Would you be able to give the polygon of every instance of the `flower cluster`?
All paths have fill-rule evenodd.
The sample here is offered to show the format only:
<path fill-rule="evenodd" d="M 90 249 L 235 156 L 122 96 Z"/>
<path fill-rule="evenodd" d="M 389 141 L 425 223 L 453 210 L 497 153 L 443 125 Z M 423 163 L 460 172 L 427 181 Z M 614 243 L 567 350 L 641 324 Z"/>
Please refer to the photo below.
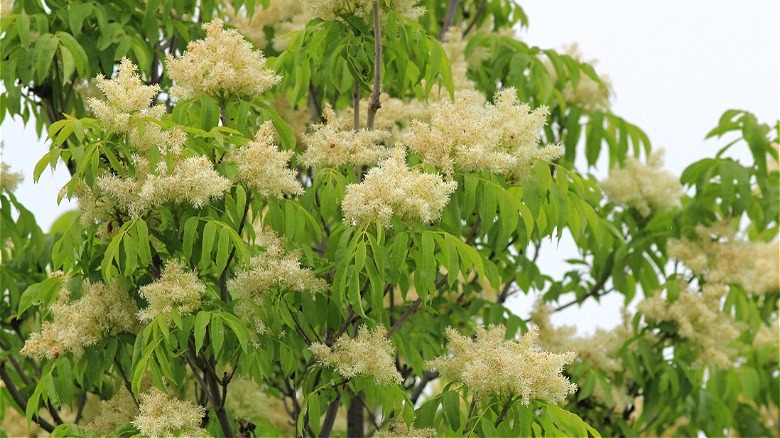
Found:
<path fill-rule="evenodd" d="M 296 195 L 303 192 L 301 185 L 296 178 L 296 172 L 286 167 L 293 153 L 293 151 L 280 151 L 274 143 L 274 128 L 271 122 L 267 121 L 260 127 L 255 136 L 254 140 L 239 148 L 230 154 L 229 160 L 237 164 L 236 182 L 245 184 L 250 188 L 258 192 L 260 196 L 281 198 L 285 195 Z"/>
<path fill-rule="evenodd" d="M 161 105 L 151 106 L 160 89 L 158 85 L 145 86 L 136 72 L 138 68 L 129 59 L 123 58 L 120 63 L 117 76 L 112 79 L 107 79 L 102 75 L 98 75 L 95 81 L 96 86 L 101 90 L 106 97 L 106 101 L 91 97 L 87 102 L 90 109 L 103 125 L 119 133 L 126 133 L 130 131 L 131 117 L 147 117 L 158 118 L 165 113 L 165 107 Z"/>
<path fill-rule="evenodd" d="M 184 55 L 178 59 L 167 55 L 168 76 L 176 83 L 171 90 L 172 97 L 188 99 L 206 95 L 219 99 L 237 95 L 257 96 L 278 83 L 282 79 L 266 67 L 266 60 L 261 51 L 255 51 L 250 43 L 246 41 L 240 33 L 235 30 L 225 30 L 220 20 L 216 19 L 202 26 L 207 35 L 205 39 L 190 42 Z"/>
<path fill-rule="evenodd" d="M 477 328 L 476 339 L 460 335 L 454 328 L 447 328 L 446 335 L 449 343 L 451 354 L 426 362 L 426 367 L 437 369 L 443 377 L 463 383 L 473 391 L 476 397 L 483 397 L 490 394 L 506 396 L 519 396 L 522 403 L 528 405 L 533 399 L 544 399 L 554 403 L 560 402 L 576 390 L 576 386 L 562 375 L 563 367 L 573 361 L 576 355 L 572 352 L 558 354 L 542 351 L 536 344 L 539 330 L 535 327 L 521 337 L 518 342 L 505 340 L 505 331 L 503 327 L 490 326 L 487 330 L 483 327 Z"/>
<path fill-rule="evenodd" d="M 628 157 L 624 167 L 616 167 L 611 170 L 609 178 L 600 183 L 604 191 L 615 203 L 635 208 L 644 217 L 649 216 L 652 212 L 674 208 L 680 206 L 680 199 L 683 194 L 682 186 L 677 178 L 667 171 L 663 170 L 663 150 L 659 150 L 648 156 L 648 164 L 644 165 L 634 157 Z"/>
<path fill-rule="evenodd" d="M 421 221 L 429 224 L 439 219 L 442 211 L 457 186 L 456 181 L 444 181 L 441 176 L 407 168 L 405 157 L 406 153 L 403 148 L 396 148 L 391 157 L 381 162 L 378 167 L 370 169 L 361 183 L 348 185 L 342 205 L 345 220 L 349 223 L 364 223 L 375 221 L 385 227 L 391 226 L 391 217 L 395 215 L 406 221 Z"/>
<path fill-rule="evenodd" d="M 408 426 L 405 422 L 402 417 L 398 417 L 392 421 L 388 430 L 381 430 L 374 433 L 373 437 L 382 438 L 402 437 L 405 438 L 433 438 L 437 436 L 437 431 L 433 428 L 428 428 L 418 429 L 413 426 Z"/>
<path fill-rule="evenodd" d="M 16 188 L 23 180 L 23 175 L 19 172 L 11 172 L 8 164 L 4 163 L 0 163 L 0 187 L 8 192 L 13 192 Z"/>
<path fill-rule="evenodd" d="M 275 287 L 298 292 L 321 292 L 327 289 L 328 285 L 325 281 L 314 276 L 313 271 L 301 267 L 298 252 L 286 253 L 283 248 L 283 241 L 270 230 L 265 230 L 259 237 L 258 243 L 267 248 L 265 252 L 251 258 L 249 269 L 238 271 L 228 283 L 228 290 L 237 298 L 245 297 L 257 299 L 270 290 Z"/>
<path fill-rule="evenodd" d="M 302 12 L 301 2 L 297 0 L 271 0 L 267 7 L 258 4 L 255 13 L 249 18 L 243 8 L 236 9 L 232 1 L 228 2 L 226 13 L 229 18 L 229 24 L 234 26 L 260 49 L 264 49 L 269 46 L 267 30 L 273 29 L 273 39 L 270 45 L 278 52 L 285 50 L 289 44 L 288 33 L 305 27 L 308 18 Z"/>
<path fill-rule="evenodd" d="M 138 414 L 138 408 L 133 397 L 130 392 L 121 386 L 111 399 L 100 401 L 98 415 L 89 423 L 85 427 L 85 431 L 89 434 L 93 435 L 108 436 L 114 435 L 116 428 L 121 425 L 131 422 Z"/>
<path fill-rule="evenodd" d="M 698 240 L 678 239 L 671 240 L 667 246 L 669 256 L 681 261 L 696 274 L 704 277 L 708 283 L 737 284 L 752 294 L 763 294 L 780 289 L 780 253 L 776 242 L 754 242 L 737 239 L 728 222 L 721 222 L 711 227 L 697 226 Z"/>
<path fill-rule="evenodd" d="M 402 377 L 395 367 L 394 360 L 394 350 L 387 336 L 386 327 L 379 325 L 374 330 L 370 330 L 364 326 L 358 329 L 357 337 L 353 338 L 345 334 L 338 339 L 332 347 L 319 343 L 312 344 L 310 349 L 319 362 L 326 366 L 335 368 L 340 375 L 346 378 L 351 378 L 357 375 L 364 375 L 373 376 L 377 384 L 398 383 L 402 382 Z"/>
<path fill-rule="evenodd" d="M 304 164 L 311 167 L 336 167 L 352 165 L 359 166 L 376 164 L 379 160 L 388 156 L 391 150 L 379 144 L 387 137 L 388 133 L 382 130 L 352 129 L 352 122 L 344 117 L 339 117 L 330 106 L 326 105 L 322 115 L 325 123 L 312 125 L 312 133 L 302 135 L 302 141 L 307 147 L 301 159 Z"/>
<path fill-rule="evenodd" d="M 53 320 L 43 322 L 40 332 L 32 333 L 19 353 L 29 357 L 54 359 L 69 351 L 76 356 L 82 356 L 85 347 L 96 344 L 105 337 L 123 332 L 133 332 L 137 325 L 136 315 L 137 308 L 134 302 L 116 282 L 109 285 L 84 281 L 82 297 L 76 301 L 70 302 L 70 292 L 65 286 L 64 282 L 56 303 L 51 306 L 50 310 Z"/>
<path fill-rule="evenodd" d="M 205 408 L 190 402 L 182 401 L 168 396 L 158 389 L 153 388 L 147 392 L 141 394 L 139 413 L 132 422 L 143 435 L 151 437 L 166 437 L 175 436 L 198 437 L 209 436 L 208 432 L 200 427 L 203 417 L 206 413 Z"/>
<path fill-rule="evenodd" d="M 595 111 L 608 111 L 610 107 L 610 80 L 608 76 L 604 75 L 599 76 L 600 82 L 593 79 L 587 75 L 581 72 L 577 86 L 573 86 L 571 82 L 567 82 L 563 90 L 563 96 L 566 101 L 575 104 L 587 112 L 591 113 Z M 583 62 L 583 56 L 576 43 L 564 48 L 567 55 L 579 62 Z M 558 79 L 558 74 L 551 62 L 547 61 L 545 65 L 554 84 Z M 587 63 L 593 66 L 597 64 L 597 60 L 588 60 Z"/>
<path fill-rule="evenodd" d="M 184 315 L 192 312 L 200 307 L 201 297 L 206 293 L 206 287 L 196 273 L 189 271 L 181 261 L 174 260 L 167 262 L 159 279 L 150 284 L 141 287 L 139 291 L 141 296 L 147 300 L 149 306 L 139 311 L 138 316 L 141 321 L 146 322 L 153 320 L 160 314 L 170 319 L 171 313 L 174 309 L 180 314 Z"/>
<path fill-rule="evenodd" d="M 624 309 L 623 318 L 623 324 L 618 326 L 611 330 L 598 329 L 590 336 L 578 336 L 576 326 L 553 326 L 551 319 L 552 309 L 540 300 L 531 314 L 532 321 L 539 330 L 538 342 L 541 347 L 554 353 L 562 353 L 570 351 L 576 353 L 576 361 L 588 364 L 591 368 L 601 370 L 610 379 L 614 379 L 619 372 L 628 372 L 624 370 L 618 356 L 626 341 L 632 337 L 632 332 L 630 326 L 630 316 Z M 606 394 L 602 386 L 598 385 L 593 389 L 592 397 L 606 404 L 609 399 L 612 403 L 611 407 L 617 412 L 622 412 L 630 404 L 634 403 L 634 397 L 628 394 L 625 387 L 611 386 L 611 394 Z"/>
<path fill-rule="evenodd" d="M 365 19 L 372 17 L 373 11 L 372 5 L 374 0 L 305 0 L 302 2 L 304 12 L 309 19 L 319 18 L 325 20 L 332 20 L 342 15 L 353 14 Z M 415 20 L 424 13 L 424 8 L 416 6 L 419 0 L 383 0 L 379 2 L 380 7 L 396 12 L 399 15 L 410 20 Z"/>
<path fill-rule="evenodd" d="M 435 164 L 448 174 L 453 172 L 455 167 L 466 172 L 484 170 L 507 175 L 517 180 L 524 180 L 537 160 L 553 161 L 564 153 L 561 145 L 539 147 L 538 140 L 548 113 L 546 108 L 531 110 L 528 105 L 517 103 L 516 89 L 509 88 L 496 93 L 494 104 L 481 105 L 481 94 L 474 91 L 461 91 L 457 93 L 455 101 L 443 100 L 432 105 L 430 123 L 414 122 L 402 138 L 402 142 L 426 161 Z"/>
<path fill-rule="evenodd" d="M 712 285 L 708 284 L 703 286 L 701 294 L 687 289 L 681 290 L 678 297 L 674 302 L 670 302 L 660 294 L 644 300 L 638 306 L 638 311 L 650 320 L 659 322 L 664 321 L 671 321 L 676 323 L 678 327 L 678 333 L 689 340 L 701 349 L 701 358 L 706 362 L 710 362 L 723 367 L 731 366 L 729 344 L 740 336 L 733 320 L 720 311 L 720 300 L 727 294 L 727 287 L 720 285 Z"/>

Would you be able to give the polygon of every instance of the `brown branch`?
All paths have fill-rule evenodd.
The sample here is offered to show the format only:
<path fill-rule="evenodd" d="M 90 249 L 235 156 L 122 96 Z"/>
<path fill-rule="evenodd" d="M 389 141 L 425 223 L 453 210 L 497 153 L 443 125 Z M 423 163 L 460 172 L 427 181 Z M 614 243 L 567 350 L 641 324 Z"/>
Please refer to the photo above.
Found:
<path fill-rule="evenodd" d="M 385 338 L 389 339 L 411 315 L 417 311 L 422 302 L 422 298 L 419 298 L 412 303 L 412 304 L 405 312 L 397 322 L 389 329 Z"/>
<path fill-rule="evenodd" d="M 137 408 L 139 407 L 139 403 L 136 398 L 133 392 L 131 383 L 128 378 L 121 365 L 121 364 L 116 356 L 114 358 L 114 362 L 121 377 L 124 383 L 125 387 L 130 394 Z"/>
<path fill-rule="evenodd" d="M 229 292 L 227 289 L 227 272 L 236 252 L 236 248 L 234 245 L 229 255 L 225 266 L 220 275 L 219 282 L 221 300 L 227 304 L 230 300 Z M 247 196 L 241 220 L 240 220 L 237 232 L 239 236 L 240 236 L 246 223 L 251 202 L 251 194 L 247 191 Z"/>
<path fill-rule="evenodd" d="M 484 11 L 487 5 L 487 0 L 482 0 L 470 23 L 464 31 L 463 34 L 464 37 L 473 29 L 477 22 L 480 17 Z"/>
<path fill-rule="evenodd" d="M 361 95 L 360 86 L 360 82 L 356 77 L 353 93 L 353 104 L 354 110 L 353 125 L 353 129 L 357 132 L 360 128 L 360 101 Z"/>
<path fill-rule="evenodd" d="M 499 424 L 503 421 L 507 414 L 509 409 L 511 406 L 514 397 L 510 397 L 507 401 L 499 415 L 494 424 L 494 428 L 497 428 Z"/>
<path fill-rule="evenodd" d="M 439 373 L 436 371 L 432 372 L 423 372 L 420 382 L 413 390 L 410 399 L 412 406 L 416 405 L 417 401 L 423 392 L 428 383 L 432 381 L 439 377 Z"/>
<path fill-rule="evenodd" d="M 443 41 L 445 35 L 449 28 L 454 22 L 458 7 L 460 6 L 461 0 L 449 0 L 447 10 L 443 20 L 441 29 L 440 31 L 439 40 Z"/>
<path fill-rule="evenodd" d="M 329 404 L 326 413 L 320 432 L 319 437 L 324 438 L 330 437 L 337 415 L 340 405 L 341 397 L 341 393 L 339 392 L 336 399 Z"/>
<path fill-rule="evenodd" d="M 373 0 L 373 18 L 375 46 L 374 63 L 374 69 L 373 88 L 369 100 L 367 120 L 367 129 L 373 130 L 376 113 L 381 106 L 380 100 L 381 86 L 382 50 L 380 12 L 378 0 Z"/>
<path fill-rule="evenodd" d="M 5 361 L 0 359 L 0 378 L 14 401 L 20 408 L 22 412 L 26 412 L 27 408 L 27 402 L 25 397 L 19 392 L 5 367 Z M 32 421 L 36 423 L 47 432 L 51 433 L 56 428 L 54 426 L 38 416 L 37 412 L 32 415 Z"/>

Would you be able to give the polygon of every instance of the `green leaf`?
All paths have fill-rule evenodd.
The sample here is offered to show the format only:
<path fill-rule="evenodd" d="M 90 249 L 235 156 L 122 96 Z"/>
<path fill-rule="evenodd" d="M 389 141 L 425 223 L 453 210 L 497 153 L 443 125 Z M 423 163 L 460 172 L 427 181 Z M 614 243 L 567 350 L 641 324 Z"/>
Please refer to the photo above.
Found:
<path fill-rule="evenodd" d="M 149 238 L 148 227 L 146 223 L 143 219 L 139 219 L 136 223 L 135 229 L 137 238 L 138 254 L 143 266 L 149 266 L 152 262 L 152 257 L 150 247 L 150 242 Z"/>
<path fill-rule="evenodd" d="M 62 75 L 62 84 L 65 85 L 69 81 L 75 70 L 75 63 L 74 58 L 70 51 L 64 46 L 60 45 L 59 47 L 60 57 L 62 61 L 63 68 Z"/>
<path fill-rule="evenodd" d="M 206 223 L 203 233 L 202 246 L 201 258 L 200 262 L 200 266 L 202 270 L 206 270 L 208 266 L 211 259 L 211 254 L 215 239 L 217 231 L 217 224 L 211 221 Z"/>
<path fill-rule="evenodd" d="M 49 33 L 47 33 L 40 36 L 37 42 L 34 50 L 34 54 L 36 61 L 36 77 L 39 82 L 43 82 L 47 77 L 55 54 L 59 45 L 59 40 Z"/>
<path fill-rule="evenodd" d="M 79 2 L 77 3 L 71 3 L 68 8 L 68 23 L 72 33 L 74 36 L 78 36 L 81 32 L 85 18 L 92 12 L 92 5 L 89 3 L 83 3 Z"/>
<path fill-rule="evenodd" d="M 200 351 L 204 342 L 205 338 L 206 330 L 211 318 L 211 313 L 204 311 L 200 311 L 196 316 L 194 328 L 195 348 L 196 353 Z"/>
<path fill-rule="evenodd" d="M 226 313 L 221 315 L 221 316 L 228 325 L 238 340 L 241 347 L 245 354 L 249 352 L 248 345 L 248 341 L 249 333 L 243 322 L 238 318 L 231 314 Z"/>
<path fill-rule="evenodd" d="M 193 216 L 189 218 L 186 222 L 184 226 L 183 245 L 183 251 L 185 256 L 189 258 L 192 257 L 193 248 L 195 240 L 195 235 L 198 225 L 199 221 L 198 217 Z"/>
<path fill-rule="evenodd" d="M 229 251 L 230 237 L 229 232 L 227 228 L 222 228 L 219 233 L 218 240 L 216 260 L 216 267 L 218 272 L 222 272 L 227 265 L 229 255 Z"/>
<path fill-rule="evenodd" d="M 460 397 L 458 393 L 454 391 L 447 391 L 443 393 L 443 408 L 445 416 L 452 430 L 457 431 L 460 429 L 461 414 L 460 409 Z"/>
<path fill-rule="evenodd" d="M 22 47 L 26 49 L 30 44 L 30 21 L 29 17 L 23 9 L 21 13 L 18 17 L 17 22 L 17 29 Z"/>
<path fill-rule="evenodd" d="M 224 341 L 224 326 L 222 320 L 214 315 L 211 321 L 210 327 L 210 331 L 212 347 L 214 352 L 214 356 L 217 357 L 221 351 Z"/>

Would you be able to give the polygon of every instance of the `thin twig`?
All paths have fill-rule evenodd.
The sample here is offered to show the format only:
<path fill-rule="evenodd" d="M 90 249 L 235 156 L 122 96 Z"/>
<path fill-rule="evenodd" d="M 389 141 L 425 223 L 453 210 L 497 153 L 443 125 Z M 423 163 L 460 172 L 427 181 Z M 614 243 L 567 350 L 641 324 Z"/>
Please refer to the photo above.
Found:
<path fill-rule="evenodd" d="M 497 428 L 499 424 L 503 421 L 508 411 L 511 406 L 513 399 L 513 397 L 510 397 L 507 401 L 499 415 L 494 424 L 494 427 Z"/>
<path fill-rule="evenodd" d="M 121 377 L 124 383 L 125 387 L 130 394 L 137 408 L 139 407 L 139 403 L 135 396 L 133 392 L 131 383 L 128 378 L 122 367 L 120 362 L 116 356 L 114 358 L 114 362 Z"/>
<path fill-rule="evenodd" d="M 443 41 L 445 35 L 449 28 L 454 22 L 456 13 L 459 6 L 460 6 L 461 0 L 449 0 L 447 10 L 443 20 L 441 29 L 440 31 L 439 40 Z"/>
<path fill-rule="evenodd" d="M 360 81 L 356 78 L 353 93 L 353 104 L 354 110 L 353 125 L 353 129 L 357 132 L 360 128 L 360 100 L 361 96 L 360 87 Z"/>
<path fill-rule="evenodd" d="M 27 402 L 25 397 L 19 392 L 10 376 L 5 368 L 5 361 L 0 359 L 0 378 L 13 399 L 24 413 L 27 409 Z M 56 428 L 41 417 L 40 419 L 36 411 L 32 417 L 32 421 L 36 423 L 47 432 L 51 433 Z"/>
<path fill-rule="evenodd" d="M 480 4 L 471 21 L 464 31 L 463 34 L 464 37 L 473 29 L 481 15 L 484 11 L 487 5 L 487 0 L 483 0 Z"/>
<path fill-rule="evenodd" d="M 374 59 L 374 69 L 373 88 L 369 100 L 367 120 L 367 129 L 373 130 L 376 113 L 381 106 L 380 100 L 381 86 L 382 50 L 380 13 L 379 2 L 376 0 L 373 1 L 373 12 L 374 18 L 373 22 L 374 28 L 375 50 Z"/>
<path fill-rule="evenodd" d="M 320 432 L 319 437 L 324 438 L 330 437 L 337 415 L 340 405 L 341 397 L 341 393 L 339 392 L 336 399 L 331 402 L 328 406 L 326 413 Z"/>

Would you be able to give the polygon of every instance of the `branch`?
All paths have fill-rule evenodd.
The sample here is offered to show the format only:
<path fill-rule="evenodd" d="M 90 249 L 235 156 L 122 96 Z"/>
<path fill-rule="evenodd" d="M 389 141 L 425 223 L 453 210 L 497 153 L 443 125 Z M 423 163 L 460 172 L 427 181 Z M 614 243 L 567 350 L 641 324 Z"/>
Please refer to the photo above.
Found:
<path fill-rule="evenodd" d="M 510 397 L 507 401 L 499 415 L 494 424 L 494 428 L 497 428 L 499 424 L 503 421 L 508 411 L 511 406 L 513 399 L 513 397 Z"/>
<path fill-rule="evenodd" d="M 124 385 L 128 392 L 130 393 L 134 403 L 135 403 L 136 407 L 139 407 L 139 404 L 132 390 L 132 386 L 123 369 L 116 355 L 114 358 L 114 362 L 121 377 L 124 383 Z"/>
<path fill-rule="evenodd" d="M 378 0 L 373 0 L 373 9 L 374 21 L 373 19 L 375 45 L 374 68 L 373 88 L 369 100 L 367 122 L 367 129 L 373 130 L 376 113 L 381 106 L 380 100 L 381 86 L 382 50 L 380 12 Z"/>
<path fill-rule="evenodd" d="M 340 405 L 341 397 L 341 393 L 339 392 L 336 399 L 329 404 L 326 413 L 321 429 L 319 436 L 321 438 L 325 438 L 330 437 L 337 415 Z"/>
<path fill-rule="evenodd" d="M 27 403 L 25 397 L 19 392 L 10 376 L 5 368 L 5 360 L 0 360 L 0 378 L 13 399 L 20 408 L 22 412 L 26 412 L 27 408 Z M 51 433 L 55 428 L 55 427 L 34 413 L 31 419 L 47 432 Z"/>
<path fill-rule="evenodd" d="M 417 311 L 422 302 L 422 298 L 419 298 L 412 303 L 412 304 L 395 324 L 389 329 L 385 338 L 389 339 L 411 315 Z"/>
<path fill-rule="evenodd" d="M 356 77 L 353 93 L 353 104 L 354 110 L 353 125 L 353 129 L 357 132 L 360 128 L 360 99 L 361 95 L 360 88 L 360 82 Z"/>
<path fill-rule="evenodd" d="M 236 248 L 234 245 L 229 255 L 225 266 L 221 274 L 220 273 L 219 283 L 221 298 L 222 302 L 228 303 L 230 299 L 229 293 L 227 289 L 227 272 L 236 252 Z M 251 202 L 251 193 L 248 192 L 241 220 L 240 221 L 237 232 L 240 236 L 246 223 Z"/>
<path fill-rule="evenodd" d="M 456 13 L 459 6 L 460 6 L 461 0 L 449 0 L 447 10 L 443 20 L 441 29 L 440 31 L 439 40 L 443 41 L 445 35 L 449 28 L 454 22 Z"/>
<path fill-rule="evenodd" d="M 485 9 L 487 4 L 487 0 L 482 0 L 472 20 L 464 31 L 463 34 L 464 37 L 473 29 Z"/>

